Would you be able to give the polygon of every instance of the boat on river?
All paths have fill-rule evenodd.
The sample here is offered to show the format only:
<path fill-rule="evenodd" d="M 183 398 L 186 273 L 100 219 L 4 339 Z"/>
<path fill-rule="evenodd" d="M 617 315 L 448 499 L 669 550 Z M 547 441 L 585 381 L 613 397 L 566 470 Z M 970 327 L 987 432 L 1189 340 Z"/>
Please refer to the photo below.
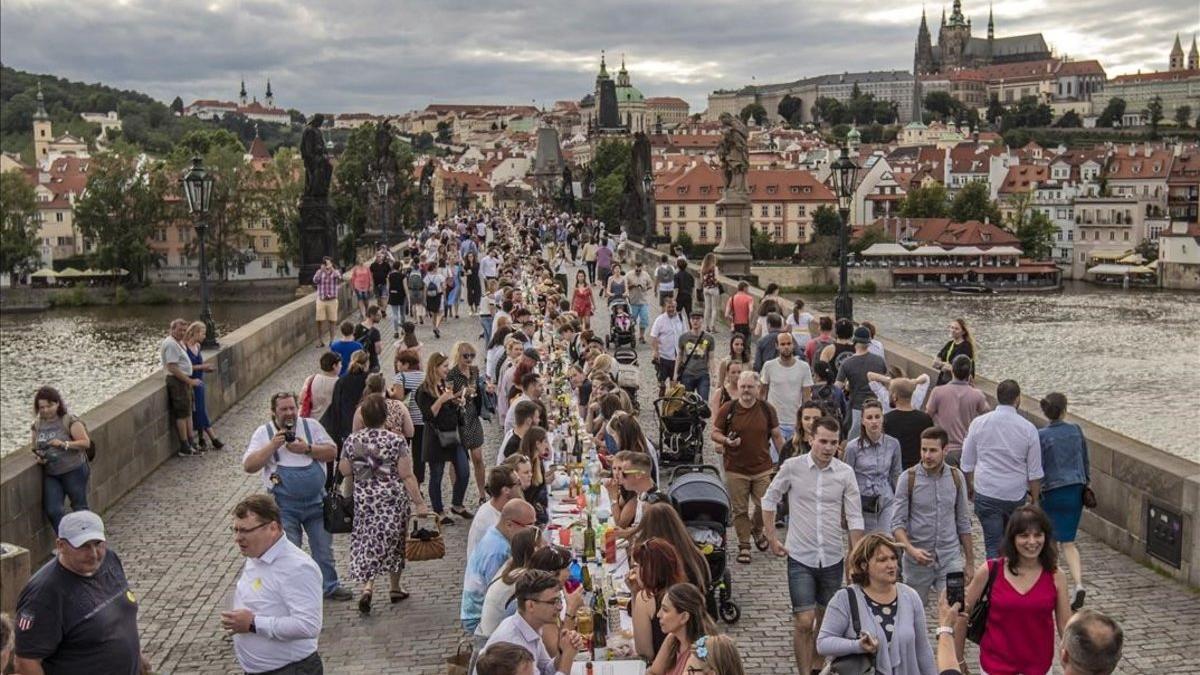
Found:
<path fill-rule="evenodd" d="M 992 288 L 983 284 L 962 283 L 958 284 L 947 284 L 945 288 L 953 295 L 989 295 L 997 292 Z"/>

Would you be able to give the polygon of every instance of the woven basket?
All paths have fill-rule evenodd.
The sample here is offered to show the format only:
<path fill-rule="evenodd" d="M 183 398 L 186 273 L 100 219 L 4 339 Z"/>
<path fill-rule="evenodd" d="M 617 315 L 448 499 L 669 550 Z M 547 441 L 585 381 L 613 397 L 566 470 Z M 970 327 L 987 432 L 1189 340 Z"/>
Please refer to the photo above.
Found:
<path fill-rule="evenodd" d="M 411 517 L 405 548 L 407 561 L 414 562 L 443 559 L 446 552 L 445 542 L 435 513 L 425 517 L 427 523 L 422 525 L 422 516 Z"/>

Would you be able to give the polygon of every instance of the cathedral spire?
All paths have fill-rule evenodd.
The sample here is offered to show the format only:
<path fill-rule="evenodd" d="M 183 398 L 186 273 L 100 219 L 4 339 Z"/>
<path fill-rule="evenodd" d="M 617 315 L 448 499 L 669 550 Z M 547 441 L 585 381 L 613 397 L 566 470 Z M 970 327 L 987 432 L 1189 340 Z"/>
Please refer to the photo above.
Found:
<path fill-rule="evenodd" d="M 270 80 L 268 77 L 266 85 L 265 100 L 267 107 L 274 107 L 274 97 L 273 92 L 271 86 Z"/>
<path fill-rule="evenodd" d="M 989 8 L 988 31 L 987 35 L 989 40 L 994 39 L 994 23 L 993 10 L 991 5 L 989 3 Z"/>
<path fill-rule="evenodd" d="M 1184 54 L 1179 35 L 1177 32 L 1173 47 L 1170 53 L 1169 62 L 1169 70 L 1173 71 L 1185 69 Z"/>
<path fill-rule="evenodd" d="M 1188 57 L 1187 66 L 1188 69 L 1193 70 L 1200 69 L 1200 50 L 1197 46 L 1197 39 L 1195 34 L 1193 34 L 1193 39 Z"/>
<path fill-rule="evenodd" d="M 606 66 L 605 55 L 605 50 L 601 49 L 601 59 L 600 70 L 598 76 L 599 79 L 607 79 L 609 76 L 607 72 Z"/>
<path fill-rule="evenodd" d="M 32 119 L 39 120 L 43 120 L 50 119 L 44 104 L 44 97 L 42 91 L 40 80 L 37 83 L 37 90 L 36 97 L 37 109 Z"/>
<path fill-rule="evenodd" d="M 239 100 L 241 105 L 246 105 L 247 99 L 248 94 L 245 86 L 244 77 L 242 77 L 239 95 Z"/>

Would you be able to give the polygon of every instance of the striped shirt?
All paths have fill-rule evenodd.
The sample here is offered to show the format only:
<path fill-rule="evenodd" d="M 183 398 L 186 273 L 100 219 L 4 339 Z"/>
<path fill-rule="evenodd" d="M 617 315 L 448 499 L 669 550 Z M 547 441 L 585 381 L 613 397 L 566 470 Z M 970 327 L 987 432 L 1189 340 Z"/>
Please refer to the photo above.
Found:
<path fill-rule="evenodd" d="M 424 372 L 419 370 L 413 370 L 411 371 L 404 371 L 396 373 L 393 379 L 393 384 L 400 384 L 404 389 L 407 394 L 407 405 L 414 426 L 423 426 L 423 417 L 420 409 L 416 402 L 415 390 L 422 384 L 424 377 Z"/>
<path fill-rule="evenodd" d="M 338 296 L 338 290 L 341 280 L 341 274 L 335 269 L 322 267 L 314 273 L 313 280 L 317 288 L 319 299 L 324 300 L 336 299 Z"/>

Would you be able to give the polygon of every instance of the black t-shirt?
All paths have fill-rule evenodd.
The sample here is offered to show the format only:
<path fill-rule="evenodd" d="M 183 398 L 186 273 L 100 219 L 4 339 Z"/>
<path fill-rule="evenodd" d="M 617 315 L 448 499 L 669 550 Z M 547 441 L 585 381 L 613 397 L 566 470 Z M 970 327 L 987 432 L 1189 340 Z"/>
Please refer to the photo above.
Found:
<path fill-rule="evenodd" d="M 933 420 L 927 413 L 917 410 L 903 411 L 894 409 L 884 415 L 883 426 L 884 433 L 897 439 L 900 443 L 902 464 L 905 470 L 920 462 L 921 433 L 926 429 L 934 426 Z"/>
<path fill-rule="evenodd" d="M 363 349 L 369 354 L 369 369 L 374 372 L 379 370 L 379 345 L 382 340 L 382 336 L 378 328 L 374 326 L 368 329 L 364 324 L 358 324 L 355 329 L 354 337 L 356 341 L 363 345 Z"/>
<path fill-rule="evenodd" d="M 130 589 L 118 556 L 110 549 L 96 574 L 91 577 L 82 577 L 67 570 L 54 558 L 35 573 L 20 594 L 16 616 L 16 654 L 22 658 L 41 659 L 44 673 L 97 673 L 134 675 L 140 672 L 140 647 L 137 624 L 137 603 Z"/>
<path fill-rule="evenodd" d="M 387 275 L 388 293 L 388 304 L 394 306 L 399 306 L 405 304 L 406 300 L 406 293 L 405 276 L 402 271 L 394 270 Z"/>
<path fill-rule="evenodd" d="M 391 266 L 386 260 L 373 262 L 369 267 L 372 276 L 373 282 L 376 286 L 382 285 L 386 283 L 388 275 L 391 269 Z"/>
<path fill-rule="evenodd" d="M 686 298 L 690 300 L 695 284 L 694 277 L 686 270 L 678 270 L 674 276 L 674 282 L 681 298 Z"/>
<path fill-rule="evenodd" d="M 522 438 L 515 433 L 512 433 L 502 448 L 502 458 L 506 458 L 518 453 L 519 451 Z"/>

